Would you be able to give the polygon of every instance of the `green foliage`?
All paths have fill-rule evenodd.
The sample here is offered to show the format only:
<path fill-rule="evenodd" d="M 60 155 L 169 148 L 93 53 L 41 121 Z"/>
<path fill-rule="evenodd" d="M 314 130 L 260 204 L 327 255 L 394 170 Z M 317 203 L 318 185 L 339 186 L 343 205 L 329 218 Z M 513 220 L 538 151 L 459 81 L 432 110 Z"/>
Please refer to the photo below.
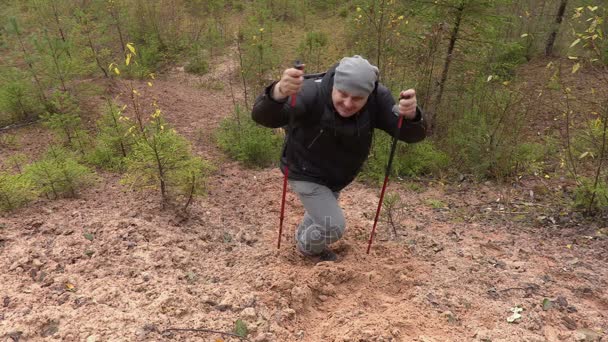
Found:
<path fill-rule="evenodd" d="M 329 38 L 327 34 L 323 32 L 317 31 L 311 31 L 307 32 L 303 40 L 300 44 L 299 49 L 299 55 L 302 56 L 303 60 L 307 62 L 307 70 L 320 71 L 322 65 L 321 60 L 323 51 L 325 51 L 325 48 L 328 43 Z"/>
<path fill-rule="evenodd" d="M 52 112 L 47 112 L 41 115 L 44 125 L 54 131 L 57 136 L 64 141 L 66 145 L 78 151 L 83 155 L 87 152 L 90 146 L 90 138 L 87 133 L 82 127 L 78 105 L 75 99 L 68 92 L 56 92 L 50 104 L 54 107 Z"/>
<path fill-rule="evenodd" d="M 0 133 L 0 146 L 1 148 L 10 149 L 15 149 L 19 147 L 19 141 L 17 135 L 6 133 Z"/>
<path fill-rule="evenodd" d="M 407 7 L 402 2 L 394 1 L 361 0 L 356 2 L 346 39 L 352 53 L 364 56 L 373 64 L 379 67 L 382 80 L 384 84 L 391 84 L 397 74 L 391 69 L 391 65 L 402 64 L 404 51 L 407 51 L 406 44 L 410 41 L 401 37 L 409 31 L 407 24 L 408 20 L 405 16 Z"/>
<path fill-rule="evenodd" d="M 61 197 L 75 197 L 80 189 L 93 184 L 95 180 L 94 173 L 87 167 L 79 163 L 73 153 L 60 147 L 51 146 L 43 158 L 29 165 L 25 168 L 24 175 L 30 179 L 36 190 L 50 198 L 55 199 Z"/>
<path fill-rule="evenodd" d="M 583 126 L 575 131 L 572 143 L 572 151 L 580 164 L 593 164 L 593 161 L 602 158 L 606 158 L 607 151 L 604 151 L 604 155 L 602 157 L 602 148 L 605 122 L 606 118 L 598 117 L 595 119 L 589 120 L 586 125 Z"/>
<path fill-rule="evenodd" d="M 22 153 L 16 153 L 8 157 L 3 164 L 3 165 L 5 169 L 15 171 L 20 174 L 23 173 L 24 167 L 27 161 L 28 160 L 26 155 Z"/>
<path fill-rule="evenodd" d="M 97 123 L 98 133 L 95 142 L 95 146 L 91 153 L 86 156 L 87 161 L 95 165 L 111 170 L 122 171 L 125 167 L 125 159 L 130 151 L 131 147 L 134 142 L 133 136 L 129 132 L 129 128 L 131 127 L 130 120 L 127 116 L 123 116 L 121 109 L 116 106 L 116 104 L 109 102 L 105 113 Z"/>
<path fill-rule="evenodd" d="M 218 146 L 232 158 L 241 162 L 248 167 L 266 167 L 277 162 L 279 157 L 283 139 L 268 129 L 258 125 L 247 115 L 242 114 L 240 108 L 236 107 L 236 118 L 230 117 L 225 118 L 221 123 L 216 135 Z"/>
<path fill-rule="evenodd" d="M 608 183 L 601 179 L 595 187 L 594 179 L 586 177 L 580 177 L 580 183 L 575 190 L 574 196 L 575 196 L 573 204 L 575 208 L 587 210 L 591 212 L 596 212 L 608 209 Z"/>
<path fill-rule="evenodd" d="M 185 71 L 192 74 L 201 75 L 206 74 L 209 70 L 209 64 L 203 57 L 199 56 L 194 58 L 185 66 Z"/>
<path fill-rule="evenodd" d="M 238 319 L 235 323 L 234 333 L 239 336 L 243 338 L 247 337 L 248 333 L 249 333 L 248 330 L 246 323 L 240 319 Z"/>
<path fill-rule="evenodd" d="M 546 149 L 539 145 L 531 144 L 522 139 L 523 126 L 525 111 L 520 94 L 500 85 L 495 86 L 482 81 L 472 88 L 467 96 L 471 104 L 461 113 L 461 117 L 451 122 L 449 131 L 442 143 L 445 149 L 453 159 L 461 172 L 472 173 L 481 178 L 489 178 L 500 179 L 536 168 L 545 154 Z"/>
<path fill-rule="evenodd" d="M 447 208 L 447 205 L 443 202 L 441 200 L 433 199 L 427 199 L 425 202 L 427 205 L 434 209 L 440 209 Z"/>
<path fill-rule="evenodd" d="M 491 61 L 489 65 L 490 70 L 490 74 L 499 76 L 503 80 L 511 80 L 515 75 L 515 70 L 517 66 L 527 62 L 525 47 L 515 41 L 514 43 L 502 44 L 497 47 L 497 56 L 494 61 Z"/>
<path fill-rule="evenodd" d="M 31 181 L 28 178 L 21 174 L 12 174 L 0 171 L 0 211 L 7 211 L 15 209 L 25 204 L 35 198 L 35 193 L 33 189 Z"/>
<path fill-rule="evenodd" d="M 137 44 L 138 47 L 136 56 L 134 53 L 133 61 L 125 69 L 126 74 L 131 77 L 141 79 L 146 79 L 149 75 L 158 71 L 167 60 L 166 52 L 162 48 L 158 40 L 152 36 L 147 36 L 145 39 Z"/>
<path fill-rule="evenodd" d="M 412 177 L 424 175 L 436 175 L 448 166 L 449 158 L 445 153 L 437 149 L 432 141 L 426 140 L 419 143 L 413 144 L 398 143 L 391 169 L 391 176 L 406 177 Z M 369 158 L 366 162 L 360 175 L 361 178 L 380 182 L 384 180 L 387 164 L 389 159 L 392 137 L 385 133 L 377 131 Z"/>
<path fill-rule="evenodd" d="M 241 69 L 242 75 L 248 83 L 254 85 L 253 89 L 254 93 L 258 93 L 267 84 L 269 80 L 275 77 L 271 75 L 281 59 L 279 50 L 275 49 L 273 42 L 273 34 L 269 9 L 264 7 L 264 10 L 259 12 L 254 16 L 250 17 L 247 26 L 239 30 L 237 37 L 239 59 L 242 60 Z"/>
<path fill-rule="evenodd" d="M 193 197 L 203 194 L 205 177 L 210 170 L 210 166 L 200 158 L 193 156 L 190 150 L 190 146 L 187 140 L 181 136 L 165 122 L 161 116 L 161 112 L 157 109 L 141 134 L 134 136 L 135 140 L 131 150 L 126 159 L 127 171 L 121 182 L 140 189 L 151 189 L 160 190 L 163 203 L 173 202 L 181 199 L 185 201 L 185 208 L 189 205 Z"/>
<path fill-rule="evenodd" d="M 26 74 L 14 68 L 3 71 L 0 75 L 0 126 L 8 125 L 15 122 L 32 120 L 42 111 L 42 107 L 37 97 L 32 83 L 27 79 Z"/>

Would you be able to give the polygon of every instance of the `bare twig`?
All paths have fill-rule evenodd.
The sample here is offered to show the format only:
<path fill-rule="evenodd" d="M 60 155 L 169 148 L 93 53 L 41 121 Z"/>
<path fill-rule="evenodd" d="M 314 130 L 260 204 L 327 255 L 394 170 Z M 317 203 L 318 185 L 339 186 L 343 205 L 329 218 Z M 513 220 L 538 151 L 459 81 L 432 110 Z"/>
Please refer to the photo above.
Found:
<path fill-rule="evenodd" d="M 161 334 L 172 331 L 187 332 L 202 332 L 207 333 L 220 334 L 226 336 L 236 337 L 241 339 L 242 340 L 248 340 L 245 337 L 232 333 L 225 332 L 208 329 L 202 328 L 196 328 L 198 329 L 190 328 L 169 328 L 162 331 Z"/>

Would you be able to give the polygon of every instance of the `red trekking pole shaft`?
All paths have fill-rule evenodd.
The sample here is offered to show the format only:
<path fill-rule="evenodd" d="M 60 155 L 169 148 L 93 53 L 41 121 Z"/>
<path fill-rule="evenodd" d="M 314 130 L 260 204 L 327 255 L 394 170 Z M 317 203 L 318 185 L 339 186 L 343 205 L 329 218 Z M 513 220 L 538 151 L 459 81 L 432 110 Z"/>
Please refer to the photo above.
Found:
<path fill-rule="evenodd" d="M 282 232 L 284 217 L 284 212 L 286 195 L 288 176 L 289 168 L 287 164 L 284 169 L 284 174 L 283 185 L 281 205 L 280 216 L 280 221 L 279 232 L 278 236 L 277 249 L 280 249 L 281 242 Z M 294 68 L 299 70 L 303 70 L 304 66 L 300 61 L 295 61 Z M 291 95 L 291 100 L 290 104 L 293 109 L 296 103 L 296 94 Z"/>
<path fill-rule="evenodd" d="M 383 201 L 383 199 L 387 185 L 394 156 L 399 135 L 403 120 L 403 116 L 399 115 L 397 127 L 395 134 L 393 137 L 392 142 L 389 159 L 386 169 L 385 176 L 376 213 L 373 226 L 372 231 L 369 238 L 367 250 L 367 254 L 371 253 L 370 252 L 374 237 L 377 224 Z"/>

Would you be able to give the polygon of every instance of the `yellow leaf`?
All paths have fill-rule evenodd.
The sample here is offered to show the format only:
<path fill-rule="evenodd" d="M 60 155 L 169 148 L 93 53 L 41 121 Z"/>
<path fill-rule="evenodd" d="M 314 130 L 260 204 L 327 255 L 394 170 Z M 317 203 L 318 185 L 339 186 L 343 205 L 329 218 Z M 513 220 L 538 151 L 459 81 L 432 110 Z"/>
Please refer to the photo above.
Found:
<path fill-rule="evenodd" d="M 570 49 L 571 48 L 578 44 L 578 42 L 579 44 L 581 40 L 582 39 L 578 38 L 570 45 Z"/>
<path fill-rule="evenodd" d="M 577 64 L 573 65 L 572 70 L 573 75 L 575 73 L 579 70 L 581 66 L 580 63 L 575 63 Z"/>
<path fill-rule="evenodd" d="M 134 55 L 136 55 L 136 52 L 134 46 L 133 47 L 132 43 L 127 43 L 126 46 L 131 52 Z"/>
<path fill-rule="evenodd" d="M 362 9 L 359 7 L 357 7 L 356 10 L 357 12 L 361 12 Z"/>
<path fill-rule="evenodd" d="M 264 28 L 260 28 L 259 30 L 260 32 L 264 32 Z"/>
<path fill-rule="evenodd" d="M 127 54 L 126 58 L 125 63 L 127 66 L 130 64 L 131 56 L 132 56 L 131 54 Z"/>
<path fill-rule="evenodd" d="M 118 75 L 120 75 L 120 71 L 116 66 L 114 69 L 114 72 Z"/>
<path fill-rule="evenodd" d="M 572 249 L 572 245 L 570 244 L 569 244 L 565 246 L 567 247 L 565 248 Z"/>
<path fill-rule="evenodd" d="M 148 86 L 152 87 L 153 84 L 151 82 L 147 82 Z"/>
<path fill-rule="evenodd" d="M 160 127 L 161 130 L 164 130 L 164 126 L 162 124 Z"/>
<path fill-rule="evenodd" d="M 550 179 L 550 176 L 546 174 L 545 173 L 544 178 L 549 179 Z"/>
<path fill-rule="evenodd" d="M 573 60 L 578 60 L 578 57 L 574 56 L 568 56 L 568 59 Z"/>
<path fill-rule="evenodd" d="M 528 34 L 526 33 L 523 34 L 519 37 L 524 38 L 528 36 Z"/>
<path fill-rule="evenodd" d="M 66 284 L 65 282 L 65 287 L 66 291 L 75 292 L 76 290 L 75 286 L 72 284 L 68 282 Z"/>
<path fill-rule="evenodd" d="M 504 81 L 503 84 L 504 86 L 508 86 L 510 83 L 510 81 Z"/>
<path fill-rule="evenodd" d="M 593 7 L 591 6 L 586 7 L 591 11 L 592 11 L 592 12 L 597 10 L 598 8 L 598 6 L 593 6 Z"/>

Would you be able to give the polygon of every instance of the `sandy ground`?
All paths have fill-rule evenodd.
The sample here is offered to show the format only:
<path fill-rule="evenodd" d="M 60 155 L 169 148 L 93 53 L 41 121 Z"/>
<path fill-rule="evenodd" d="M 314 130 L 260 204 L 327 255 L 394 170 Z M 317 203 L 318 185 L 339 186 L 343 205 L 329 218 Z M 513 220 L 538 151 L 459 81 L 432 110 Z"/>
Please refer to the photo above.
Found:
<path fill-rule="evenodd" d="M 200 328 L 232 333 L 238 318 L 248 325 L 248 340 L 259 341 L 598 341 L 608 332 L 608 240 L 602 231 L 605 221 L 582 225 L 543 216 L 531 221 L 525 214 L 545 203 L 528 197 L 528 190 L 520 184 L 509 188 L 509 205 L 505 207 L 505 185 L 462 183 L 444 186 L 436 182 L 391 182 L 389 191 L 400 194 L 405 208 L 399 209 L 397 236 L 386 222 L 381 223 L 371 254 L 365 253 L 380 188 L 356 183 L 344 190 L 340 198 L 348 224 L 345 238 L 335 245 L 339 262 L 317 262 L 299 257 L 292 243 L 293 231 L 304 211 L 293 193 L 288 194 L 286 226 L 281 250 L 276 248 L 282 178 L 278 169 L 248 170 L 226 159 L 213 145 L 212 133 L 222 118 L 231 114 L 232 102 L 227 83 L 221 90 L 207 85 L 219 83 L 232 69 L 225 64 L 205 78 L 189 76 L 176 69 L 145 91 L 147 97 L 157 99 L 169 122 L 192 141 L 195 152 L 212 161 L 218 168 L 209 181 L 209 194 L 195 203 L 188 216 L 160 210 L 157 194 L 132 192 L 119 184 L 119 175 L 99 172 L 100 182 L 73 199 L 42 200 L 0 218 L 0 337 L 2 341 L 60 340 L 65 341 L 239 341 L 234 337 L 209 332 L 165 331 L 171 328 Z M 51 138 L 39 125 L 18 129 L 23 151 L 41 150 Z M 521 318 L 513 323 L 506 322 L 514 307 L 522 307 Z M 13 151 L 0 151 L 3 158 Z"/>

